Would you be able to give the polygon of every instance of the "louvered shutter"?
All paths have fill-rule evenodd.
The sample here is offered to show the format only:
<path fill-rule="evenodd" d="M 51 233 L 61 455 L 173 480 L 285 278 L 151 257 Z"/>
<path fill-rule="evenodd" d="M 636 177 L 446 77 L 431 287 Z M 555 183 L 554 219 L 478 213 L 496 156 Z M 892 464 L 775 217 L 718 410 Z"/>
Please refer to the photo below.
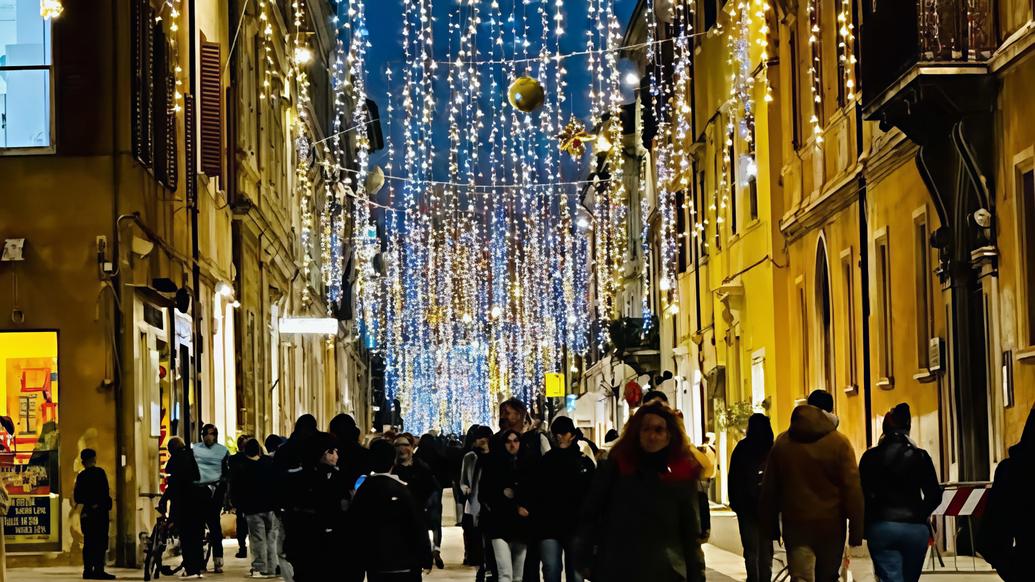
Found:
<path fill-rule="evenodd" d="M 152 113 L 152 122 L 154 135 L 153 152 L 155 179 L 168 188 L 175 189 L 176 179 L 175 138 L 176 129 L 175 124 L 174 102 L 175 76 L 171 74 L 168 56 L 169 50 L 164 31 L 160 25 L 155 30 L 153 45 L 153 60 L 152 83 L 154 94 Z"/>
<path fill-rule="evenodd" d="M 134 0 L 132 4 L 133 32 L 132 77 L 132 118 L 133 148 L 136 159 L 144 166 L 150 168 L 153 161 L 153 138 L 152 113 L 154 56 L 153 52 L 155 24 L 154 11 L 148 0 Z"/>
<path fill-rule="evenodd" d="M 201 171 L 211 178 L 219 178 L 222 185 L 222 105 L 221 70 L 221 48 L 218 43 L 202 42 L 200 54 L 200 97 L 199 101 L 200 123 L 200 151 Z"/>

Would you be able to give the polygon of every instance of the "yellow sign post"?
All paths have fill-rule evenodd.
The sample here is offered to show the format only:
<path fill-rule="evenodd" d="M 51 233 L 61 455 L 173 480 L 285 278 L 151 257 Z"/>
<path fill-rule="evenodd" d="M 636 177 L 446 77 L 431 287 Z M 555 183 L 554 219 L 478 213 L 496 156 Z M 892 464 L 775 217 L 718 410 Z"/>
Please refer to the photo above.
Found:
<path fill-rule="evenodd" d="M 556 397 L 561 398 L 565 396 L 565 379 L 563 373 L 547 373 L 545 376 L 545 397 Z"/>

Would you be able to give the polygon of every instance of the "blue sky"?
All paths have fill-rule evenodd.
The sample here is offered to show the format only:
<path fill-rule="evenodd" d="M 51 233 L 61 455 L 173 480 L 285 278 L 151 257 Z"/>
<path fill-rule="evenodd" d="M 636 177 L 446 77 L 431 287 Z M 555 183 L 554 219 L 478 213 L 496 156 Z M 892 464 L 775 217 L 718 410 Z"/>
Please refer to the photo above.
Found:
<path fill-rule="evenodd" d="M 402 46 L 402 0 L 375 0 L 366 4 L 367 22 L 372 46 L 367 50 L 367 95 L 378 103 L 382 116 L 382 126 L 387 132 L 386 113 L 387 95 L 391 92 L 397 96 L 401 91 L 403 51 Z M 588 121 L 587 91 L 590 83 L 586 57 L 574 57 L 566 60 L 568 88 L 568 106 L 573 114 L 583 120 Z M 566 53 L 585 49 L 588 0 L 565 0 L 565 33 L 561 39 L 561 52 Z M 448 25 L 450 15 L 461 7 L 459 0 L 435 0 L 433 7 L 435 59 L 449 60 Z M 444 67 L 439 67 L 441 82 L 436 85 L 436 92 L 440 111 L 434 129 L 436 150 L 443 151 L 448 147 L 447 136 L 448 127 L 444 104 L 448 95 Z M 491 47 L 486 16 L 490 0 L 477 0 L 483 15 L 482 28 L 479 32 L 479 51 L 487 52 Z M 637 0 L 615 0 L 615 10 L 624 31 Z M 533 21 L 540 1 L 549 2 L 548 8 L 552 11 L 553 0 L 533 0 L 527 3 L 517 0 L 517 9 L 526 12 Z M 435 179 L 448 178 L 444 155 L 436 158 Z M 515 0 L 498 0 L 504 18 L 513 13 Z M 401 125 L 401 112 L 397 103 L 393 129 L 399 129 Z M 531 51 L 538 51 L 538 33 L 533 31 Z M 393 70 L 392 86 L 387 83 L 385 71 L 390 65 Z M 384 152 L 378 152 L 373 157 L 373 163 L 383 162 Z M 402 133 L 394 131 L 397 150 L 401 145 Z M 508 52 L 511 36 L 507 35 L 506 45 Z M 347 9 L 347 4 L 343 3 L 342 13 Z M 490 90 L 485 83 L 483 91 Z"/>

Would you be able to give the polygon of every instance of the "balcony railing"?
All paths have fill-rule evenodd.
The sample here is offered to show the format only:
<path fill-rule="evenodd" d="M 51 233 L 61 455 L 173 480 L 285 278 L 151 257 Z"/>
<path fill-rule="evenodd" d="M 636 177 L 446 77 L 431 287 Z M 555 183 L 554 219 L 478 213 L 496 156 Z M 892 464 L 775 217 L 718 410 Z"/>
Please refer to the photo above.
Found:
<path fill-rule="evenodd" d="M 881 98 L 892 85 L 914 66 L 925 64 L 947 65 L 955 63 L 964 64 L 984 61 L 990 57 L 996 46 L 995 23 L 995 0 L 867 0 L 861 37 L 862 47 L 862 84 L 864 106 L 868 106 Z"/>

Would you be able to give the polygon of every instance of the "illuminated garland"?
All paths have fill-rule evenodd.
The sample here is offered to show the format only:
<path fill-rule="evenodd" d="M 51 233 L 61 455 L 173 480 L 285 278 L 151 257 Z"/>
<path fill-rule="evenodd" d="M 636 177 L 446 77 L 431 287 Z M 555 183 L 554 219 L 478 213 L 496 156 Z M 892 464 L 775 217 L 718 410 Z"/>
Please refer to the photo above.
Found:
<path fill-rule="evenodd" d="M 855 40 L 854 33 L 854 24 L 852 20 L 852 0 L 841 0 L 841 10 L 838 15 L 839 37 L 839 57 L 843 70 L 843 80 L 846 96 L 846 102 L 851 103 L 855 98 L 855 81 L 854 74 L 857 59 L 854 53 Z"/>
<path fill-rule="evenodd" d="M 820 28 L 819 17 L 816 7 L 816 0 L 809 0 L 807 4 L 808 24 L 810 28 L 809 33 L 809 45 L 811 56 L 809 70 L 810 90 L 813 104 L 812 113 L 809 120 L 816 143 L 821 144 L 823 140 L 820 116 L 822 112 L 822 91 L 820 75 L 822 68 L 820 42 Z"/>

